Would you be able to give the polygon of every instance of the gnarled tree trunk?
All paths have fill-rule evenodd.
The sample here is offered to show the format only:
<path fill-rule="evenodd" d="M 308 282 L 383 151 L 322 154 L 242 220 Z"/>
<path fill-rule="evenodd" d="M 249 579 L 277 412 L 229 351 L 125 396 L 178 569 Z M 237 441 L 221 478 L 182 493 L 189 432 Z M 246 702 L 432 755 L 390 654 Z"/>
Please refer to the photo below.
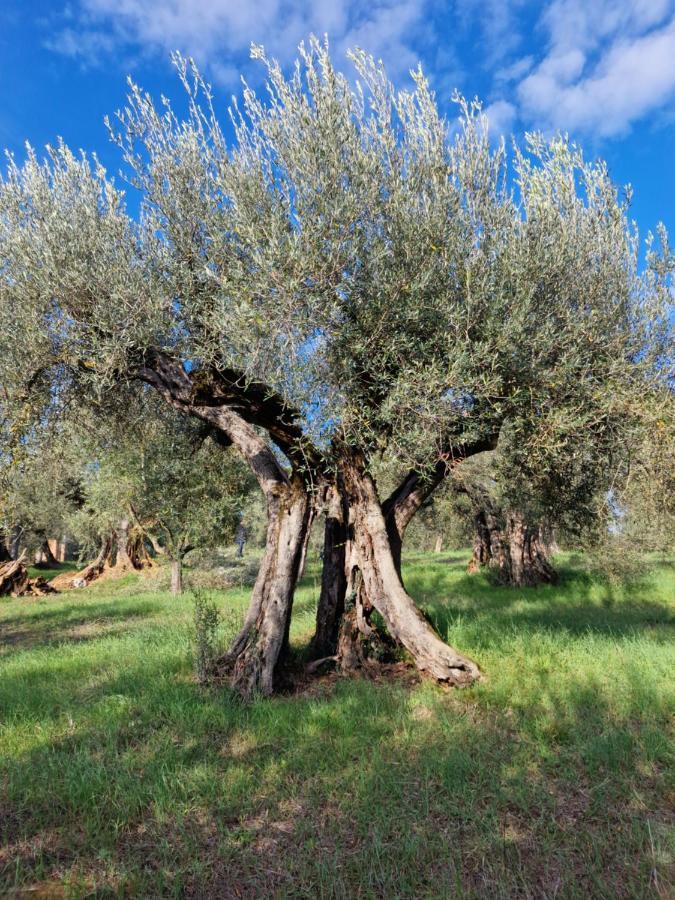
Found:
<path fill-rule="evenodd" d="M 393 553 L 383 512 L 373 480 L 355 460 L 343 461 L 342 476 L 349 509 L 347 561 L 351 584 L 362 583 L 367 601 L 362 604 L 367 614 L 366 603 L 375 608 L 383 618 L 391 637 L 403 645 L 413 657 L 417 668 L 439 681 L 451 684 L 469 684 L 480 677 L 479 666 L 442 641 L 403 587 L 397 563 Z"/>
<path fill-rule="evenodd" d="M 280 484 L 267 495 L 268 524 L 266 548 L 254 587 L 251 601 L 244 625 L 226 656 L 220 661 L 220 665 L 231 672 L 233 686 L 244 696 L 249 697 L 258 694 L 268 695 L 274 691 L 286 656 L 294 591 L 298 579 L 306 535 L 310 521 L 311 498 L 301 478 L 294 475 L 287 484 Z"/>
<path fill-rule="evenodd" d="M 475 513 L 475 534 L 472 559 L 467 570 L 474 573 L 484 566 L 495 570 L 501 583 L 513 586 L 532 586 L 556 581 L 556 572 L 548 557 L 547 545 L 542 537 L 542 528 L 538 525 L 530 525 L 520 511 L 497 512 L 490 508 L 482 508 Z"/>
<path fill-rule="evenodd" d="M 312 670 L 324 660 L 336 659 L 344 669 L 360 665 L 363 658 L 363 641 L 377 643 L 378 636 L 370 626 L 369 617 L 373 608 L 378 609 L 390 626 L 382 607 L 387 606 L 386 592 L 390 593 L 393 619 L 406 620 L 390 627 L 391 635 L 410 649 L 420 668 L 431 672 L 442 681 L 467 682 L 479 675 L 474 663 L 456 654 L 466 669 L 450 675 L 444 661 L 435 666 L 426 657 L 438 654 L 438 659 L 449 660 L 448 649 L 431 628 L 405 591 L 401 577 L 401 558 L 404 535 L 412 518 L 456 464 L 467 457 L 492 449 L 496 436 L 449 449 L 429 474 L 410 471 L 392 494 L 381 505 L 371 478 L 367 479 L 371 492 L 371 516 L 376 508 L 385 525 L 386 545 L 379 534 L 378 564 L 370 553 L 359 564 L 357 551 L 366 518 L 353 509 L 353 490 L 347 490 L 349 481 L 342 472 L 328 494 L 324 541 L 322 585 L 317 611 L 316 631 L 311 646 Z M 382 561 L 389 557 L 397 578 L 383 577 L 389 571 Z M 376 602 L 369 594 L 373 588 L 381 598 Z M 358 467 L 351 465 L 352 477 L 357 479 Z M 417 645 L 426 641 L 429 648 L 426 653 Z M 379 575 L 372 572 L 374 566 L 380 570 Z M 370 570 L 367 578 L 363 566 Z M 361 473 L 362 482 L 367 478 Z"/>
<path fill-rule="evenodd" d="M 61 589 L 85 587 L 101 575 L 105 569 L 106 565 L 110 566 L 114 548 L 114 534 L 109 534 L 102 539 L 100 549 L 97 557 L 78 573 L 65 573 L 54 578 L 54 584 Z"/>
<path fill-rule="evenodd" d="M 115 532 L 116 556 L 114 565 L 114 569 L 119 572 L 123 572 L 130 571 L 136 568 L 129 553 L 130 537 L 130 520 L 125 517 L 119 521 L 118 525 Z"/>

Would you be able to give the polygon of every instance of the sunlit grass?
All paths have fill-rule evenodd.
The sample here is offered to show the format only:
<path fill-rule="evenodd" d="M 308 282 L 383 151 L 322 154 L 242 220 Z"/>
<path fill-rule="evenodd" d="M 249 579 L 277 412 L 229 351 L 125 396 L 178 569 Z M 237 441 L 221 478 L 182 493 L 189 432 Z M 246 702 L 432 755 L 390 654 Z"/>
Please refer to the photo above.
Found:
<path fill-rule="evenodd" d="M 299 695 L 241 705 L 226 691 L 202 691 L 191 676 L 191 596 L 174 598 L 135 576 L 46 599 L 0 601 L 0 895 L 20 887 L 65 886 L 66 896 L 211 897 L 668 897 L 667 872 L 673 861 L 668 774 L 672 761 L 669 728 L 674 705 L 672 607 L 675 577 L 671 564 L 654 562 L 640 583 L 617 588 L 587 575 L 579 560 L 565 558 L 560 585 L 532 590 L 495 589 L 485 577 L 465 575 L 466 554 L 412 555 L 405 570 L 406 584 L 448 640 L 480 663 L 486 679 L 469 691 L 445 691 L 427 682 L 328 678 Z M 318 573 L 311 567 L 296 597 L 292 642 L 301 649 L 312 632 Z M 224 612 L 223 641 L 235 630 L 249 597 L 244 585 L 216 595 Z"/>

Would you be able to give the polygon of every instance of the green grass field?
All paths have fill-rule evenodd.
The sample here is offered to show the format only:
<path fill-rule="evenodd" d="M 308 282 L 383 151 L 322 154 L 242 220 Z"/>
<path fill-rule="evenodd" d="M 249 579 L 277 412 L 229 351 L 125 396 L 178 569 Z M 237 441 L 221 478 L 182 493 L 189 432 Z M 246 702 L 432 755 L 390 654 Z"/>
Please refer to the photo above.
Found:
<path fill-rule="evenodd" d="M 672 743 L 675 571 L 672 564 L 654 561 L 642 582 L 619 588 L 587 575 L 579 559 L 564 558 L 559 586 L 520 591 L 492 587 L 484 577 L 465 575 L 466 553 L 410 556 L 405 571 L 406 584 L 450 642 L 479 661 L 486 675 L 483 684 L 463 691 L 445 690 L 399 671 L 381 679 L 326 677 L 297 694 L 241 705 L 227 691 L 198 688 L 191 671 L 191 595 L 175 601 L 151 580 L 133 576 L 54 597 L 0 601 L 0 896 L 71 897 L 606 898 L 670 897 L 673 860 Z M 318 576 L 311 570 L 297 595 L 292 637 L 299 649 L 311 635 Z M 235 630 L 249 595 L 245 587 L 218 594 L 224 611 L 223 640 Z"/>

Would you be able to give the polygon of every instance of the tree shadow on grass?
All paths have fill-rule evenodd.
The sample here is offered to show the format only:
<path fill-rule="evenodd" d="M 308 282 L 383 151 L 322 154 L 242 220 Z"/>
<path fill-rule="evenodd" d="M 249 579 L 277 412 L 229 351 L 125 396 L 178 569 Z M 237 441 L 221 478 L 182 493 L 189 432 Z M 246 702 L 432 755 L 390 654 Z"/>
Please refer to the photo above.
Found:
<path fill-rule="evenodd" d="M 654 774 L 664 751 L 654 736 L 662 724 L 657 686 L 627 671 L 619 710 L 609 687 L 587 678 L 572 685 L 540 672 L 532 706 L 515 712 L 481 708 L 470 697 L 426 688 L 416 692 L 359 680 L 339 680 L 323 696 L 282 698 L 241 705 L 224 692 L 203 691 L 181 678 L 175 663 L 157 657 L 103 681 L 87 698 L 88 723 L 13 758 L 0 791 L 1 882 L 6 886 L 58 879 L 68 872 L 103 891 L 127 891 L 135 896 L 460 897 L 641 896 L 652 866 L 644 810 L 633 803 L 636 789 L 648 805 L 656 802 L 661 781 Z M 648 807 L 657 841 L 662 810 Z"/>
<path fill-rule="evenodd" d="M 21 614 L 0 619 L 0 653 L 7 648 L 14 650 L 50 645 L 91 640 L 132 629 L 140 620 L 150 617 L 158 612 L 157 603 L 140 600 L 134 603 L 109 602 L 63 605 L 50 609 L 40 608 L 29 615 Z"/>
<path fill-rule="evenodd" d="M 488 628 L 491 634 L 510 633 L 513 629 L 563 631 L 571 635 L 581 635 L 590 632 L 608 635 L 625 636 L 648 631 L 653 638 L 667 640 L 669 630 L 675 623 L 672 609 L 666 603 L 646 598 L 649 581 L 615 590 L 611 585 L 599 582 L 587 573 L 568 567 L 561 567 L 558 584 L 529 588 L 516 588 L 493 585 L 485 574 L 449 573 L 430 568 L 420 572 L 413 567 L 404 573 L 406 586 L 441 634 L 446 634 L 460 619 L 464 627 Z M 635 599 L 630 599 L 629 590 L 634 590 Z"/>

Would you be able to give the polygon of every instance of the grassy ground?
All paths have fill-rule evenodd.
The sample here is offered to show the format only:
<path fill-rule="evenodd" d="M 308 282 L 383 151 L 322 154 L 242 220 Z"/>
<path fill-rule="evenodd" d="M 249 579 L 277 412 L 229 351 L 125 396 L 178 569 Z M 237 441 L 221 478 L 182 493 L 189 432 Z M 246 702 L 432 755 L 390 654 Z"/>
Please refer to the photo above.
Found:
<path fill-rule="evenodd" d="M 74 562 L 64 562 L 58 564 L 57 568 L 51 568 L 44 566 L 28 566 L 28 573 L 30 578 L 34 578 L 41 577 L 50 580 L 58 575 L 68 572 L 77 571 L 80 567 Z"/>
<path fill-rule="evenodd" d="M 175 599 L 134 576 L 51 598 L 0 601 L 0 896 L 136 897 L 631 898 L 672 896 L 667 874 L 673 862 L 669 726 L 674 706 L 672 604 L 675 594 L 675 571 L 666 563 L 655 564 L 641 584 L 620 588 L 587 576 L 578 560 L 566 558 L 560 586 L 526 591 L 493 588 L 483 577 L 465 575 L 466 554 L 411 556 L 404 572 L 408 586 L 449 640 L 479 661 L 487 675 L 482 685 L 458 693 L 407 677 L 378 680 L 327 678 L 302 693 L 242 706 L 226 692 L 199 689 L 191 675 L 191 598 Z M 297 597 L 292 636 L 298 647 L 311 635 L 318 573 L 310 571 Z M 226 612 L 222 639 L 235 630 L 248 596 L 245 586 L 220 594 Z"/>

